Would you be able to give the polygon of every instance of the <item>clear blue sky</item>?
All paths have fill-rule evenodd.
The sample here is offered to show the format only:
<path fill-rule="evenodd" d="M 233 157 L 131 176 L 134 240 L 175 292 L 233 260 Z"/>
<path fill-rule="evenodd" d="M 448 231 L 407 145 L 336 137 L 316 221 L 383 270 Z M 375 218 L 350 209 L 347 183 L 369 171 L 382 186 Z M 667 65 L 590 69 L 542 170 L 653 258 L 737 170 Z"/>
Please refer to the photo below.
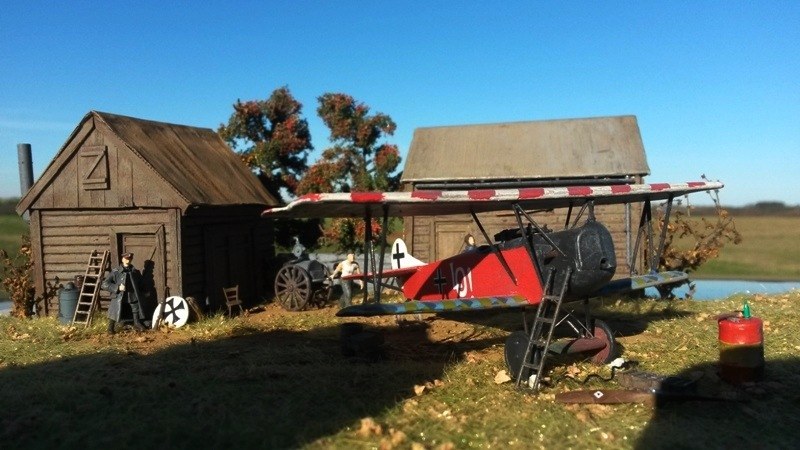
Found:
<path fill-rule="evenodd" d="M 342 91 L 391 116 L 399 124 L 393 141 L 405 155 L 416 127 L 632 114 L 637 115 L 651 171 L 648 181 L 689 181 L 704 175 L 727 183 L 720 196 L 725 205 L 742 205 L 767 199 L 800 205 L 800 1 L 780 2 L 516 2 L 365 2 L 240 2 L 136 1 L 5 2 L 0 11 L 0 197 L 19 196 L 16 144 L 28 141 L 34 148 L 34 176 L 38 177 L 85 113 L 92 109 L 154 120 L 213 128 L 229 118 L 234 100 L 265 99 L 274 88 L 287 85 L 303 106 L 317 152 L 327 146 L 328 132 L 315 113 L 319 94 Z"/>

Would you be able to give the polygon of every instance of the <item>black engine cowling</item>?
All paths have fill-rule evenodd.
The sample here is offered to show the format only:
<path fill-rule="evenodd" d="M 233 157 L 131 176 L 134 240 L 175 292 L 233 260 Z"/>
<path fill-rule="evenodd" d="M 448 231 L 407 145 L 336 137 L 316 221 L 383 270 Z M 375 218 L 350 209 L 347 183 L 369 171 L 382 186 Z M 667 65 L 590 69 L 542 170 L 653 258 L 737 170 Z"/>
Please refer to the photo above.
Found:
<path fill-rule="evenodd" d="M 572 267 L 572 272 L 567 292 L 567 300 L 575 300 L 587 297 L 605 285 L 612 279 L 617 267 L 615 250 L 611 234 L 605 226 L 595 220 L 589 220 L 581 226 L 558 231 L 546 231 L 546 235 L 559 248 L 557 249 L 540 234 L 528 227 L 526 234 L 533 246 L 538 266 L 542 276 L 542 282 L 546 283 L 549 272 L 555 270 L 554 292 L 562 285 L 567 268 Z M 501 241 L 500 248 L 509 248 L 525 245 L 519 229 L 505 230 L 494 237 Z"/>

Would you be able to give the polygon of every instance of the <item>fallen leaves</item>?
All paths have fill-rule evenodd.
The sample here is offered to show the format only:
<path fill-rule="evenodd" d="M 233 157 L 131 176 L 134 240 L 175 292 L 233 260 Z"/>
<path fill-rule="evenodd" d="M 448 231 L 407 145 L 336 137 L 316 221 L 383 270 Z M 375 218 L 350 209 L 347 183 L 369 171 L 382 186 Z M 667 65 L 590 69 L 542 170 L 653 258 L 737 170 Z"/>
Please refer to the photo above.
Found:
<path fill-rule="evenodd" d="M 430 390 L 434 388 L 438 388 L 446 385 L 441 380 L 437 379 L 431 382 L 427 382 L 423 385 L 414 385 L 413 390 L 415 395 L 419 396 L 423 394 L 426 390 Z"/>
<path fill-rule="evenodd" d="M 373 418 L 369 417 L 361 418 L 360 424 L 360 428 L 355 432 L 358 436 L 363 438 L 367 438 L 373 435 L 381 435 L 383 432 L 382 426 L 376 422 Z"/>
<path fill-rule="evenodd" d="M 354 432 L 359 438 L 368 439 L 374 437 L 381 437 L 378 448 L 381 450 L 390 450 L 404 445 L 408 439 L 407 435 L 403 431 L 392 428 L 388 428 L 388 432 L 384 433 L 384 426 L 379 423 L 372 417 L 366 417 L 361 419 L 359 429 Z M 412 449 L 426 449 L 424 445 L 412 441 L 411 446 Z M 455 448 L 453 447 L 444 447 L 440 446 L 439 448 Z"/>
<path fill-rule="evenodd" d="M 511 377 L 509 375 L 506 371 L 507 370 L 501 370 L 495 375 L 494 380 L 495 384 L 502 384 L 511 381 Z"/>

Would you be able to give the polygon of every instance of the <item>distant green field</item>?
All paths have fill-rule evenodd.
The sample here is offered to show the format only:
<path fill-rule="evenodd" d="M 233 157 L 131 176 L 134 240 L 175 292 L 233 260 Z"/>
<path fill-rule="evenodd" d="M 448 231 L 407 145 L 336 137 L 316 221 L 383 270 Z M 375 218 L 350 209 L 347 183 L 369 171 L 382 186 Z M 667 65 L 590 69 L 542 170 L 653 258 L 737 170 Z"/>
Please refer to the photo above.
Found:
<path fill-rule="evenodd" d="M 29 233 L 28 225 L 20 216 L 14 215 L 0 215 L 0 249 L 4 249 L 10 254 L 14 254 L 18 252 L 21 241 L 21 235 Z M 7 294 L 0 288 L 0 301 L 7 300 Z"/>
<path fill-rule="evenodd" d="M 29 234 L 28 225 L 20 216 L 12 215 L 0 215 L 0 249 L 3 249 L 10 253 L 18 251 L 21 240 L 21 236 L 24 234 Z"/>
<path fill-rule="evenodd" d="M 741 233 L 743 240 L 739 245 L 728 245 L 721 250 L 720 257 L 704 265 L 694 274 L 694 278 L 709 278 L 765 280 L 800 280 L 800 217 L 743 216 L 734 218 L 737 230 Z"/>

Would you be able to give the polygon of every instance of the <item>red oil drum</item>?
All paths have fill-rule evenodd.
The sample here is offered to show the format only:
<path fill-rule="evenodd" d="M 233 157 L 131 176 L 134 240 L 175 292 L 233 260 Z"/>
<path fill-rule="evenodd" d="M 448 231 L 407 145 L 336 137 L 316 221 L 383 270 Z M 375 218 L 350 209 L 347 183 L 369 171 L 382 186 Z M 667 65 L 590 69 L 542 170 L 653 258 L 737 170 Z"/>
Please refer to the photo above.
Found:
<path fill-rule="evenodd" d="M 719 320 L 719 340 L 720 356 L 719 363 L 720 377 L 727 382 L 734 384 L 757 381 L 763 378 L 765 365 L 763 341 L 763 323 L 761 319 L 754 317 L 749 318 L 731 317 Z"/>

